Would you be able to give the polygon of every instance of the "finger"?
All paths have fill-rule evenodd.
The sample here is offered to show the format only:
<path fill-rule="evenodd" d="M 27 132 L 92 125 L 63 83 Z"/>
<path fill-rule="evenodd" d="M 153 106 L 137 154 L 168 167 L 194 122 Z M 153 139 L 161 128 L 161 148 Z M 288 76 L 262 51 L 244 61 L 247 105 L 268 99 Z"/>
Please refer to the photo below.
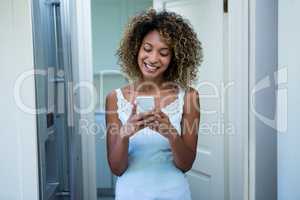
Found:
<path fill-rule="evenodd" d="M 149 124 L 150 123 L 151 123 L 155 122 L 156 118 L 155 116 L 150 116 L 146 118 L 145 117 L 144 121 Z"/>
<path fill-rule="evenodd" d="M 142 120 L 147 117 L 151 115 L 151 113 L 150 112 L 144 113 L 146 112 L 140 113 L 136 113 L 137 105 L 135 104 L 134 103 L 135 107 L 135 111 L 131 117 L 132 117 L 132 121 L 138 121 Z"/>
<path fill-rule="evenodd" d="M 163 112 L 161 110 L 158 114 L 161 116 L 159 117 L 165 118 L 168 116 Z"/>
<path fill-rule="evenodd" d="M 151 121 L 153 122 L 148 123 L 148 127 L 152 127 L 150 128 L 156 131 L 158 131 L 159 126 L 159 122 L 155 121 Z"/>
<path fill-rule="evenodd" d="M 159 129 L 161 122 L 157 120 L 156 120 L 155 123 L 155 124 Z"/>
<path fill-rule="evenodd" d="M 143 121 L 144 119 L 144 117 L 142 113 L 137 113 L 139 114 L 135 114 L 133 117 L 133 120 L 136 121 Z"/>
<path fill-rule="evenodd" d="M 146 127 L 145 122 L 143 121 L 137 121 L 135 124 L 137 131 Z"/>
<path fill-rule="evenodd" d="M 154 108 L 154 111 L 157 113 L 161 112 L 161 110 L 159 106 L 158 106 Z"/>
<path fill-rule="evenodd" d="M 146 111 L 148 112 L 144 112 L 140 114 L 144 117 L 152 116 L 156 113 L 152 111 Z"/>
<path fill-rule="evenodd" d="M 147 112 L 142 112 L 144 113 L 140 113 L 136 114 L 135 118 L 134 119 L 138 121 L 140 120 L 144 120 L 150 118 L 148 117 L 152 117 L 155 115 L 153 113 L 149 112 L 145 113 Z"/>
<path fill-rule="evenodd" d="M 163 120 L 160 116 L 159 114 L 154 114 L 153 116 L 154 118 L 153 123 L 155 123 L 157 125 L 163 122 L 161 121 Z"/>
<path fill-rule="evenodd" d="M 151 122 L 148 126 L 149 128 L 155 131 L 158 131 L 158 126 L 153 122 L 152 124 Z"/>
<path fill-rule="evenodd" d="M 157 121 L 161 121 L 163 119 L 160 114 L 156 113 L 155 116 L 155 117 Z"/>
<path fill-rule="evenodd" d="M 169 117 L 163 112 L 161 112 L 157 114 L 157 118 L 160 122 L 165 123 L 169 123 Z"/>

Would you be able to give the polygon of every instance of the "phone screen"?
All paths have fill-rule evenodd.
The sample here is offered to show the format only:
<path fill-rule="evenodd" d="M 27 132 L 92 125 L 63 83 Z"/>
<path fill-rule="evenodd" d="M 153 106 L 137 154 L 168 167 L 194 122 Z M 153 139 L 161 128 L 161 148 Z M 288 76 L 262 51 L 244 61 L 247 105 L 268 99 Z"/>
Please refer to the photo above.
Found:
<path fill-rule="evenodd" d="M 137 107 L 137 111 L 138 113 L 143 112 L 145 112 L 150 111 L 154 109 L 154 97 L 152 96 L 137 96 L 136 99 Z"/>

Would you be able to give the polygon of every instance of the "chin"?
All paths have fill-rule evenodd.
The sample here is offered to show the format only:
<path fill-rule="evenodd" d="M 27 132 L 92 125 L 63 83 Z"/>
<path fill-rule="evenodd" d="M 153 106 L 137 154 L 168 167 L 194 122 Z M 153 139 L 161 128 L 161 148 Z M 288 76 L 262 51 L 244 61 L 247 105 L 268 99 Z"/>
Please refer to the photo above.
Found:
<path fill-rule="evenodd" d="M 159 75 L 155 75 L 146 73 L 142 73 L 142 75 L 143 79 L 148 80 L 154 80 L 160 77 Z"/>
<path fill-rule="evenodd" d="M 150 73 L 144 70 L 141 70 L 143 78 L 146 79 L 156 79 L 162 76 L 163 73 L 158 71 L 154 73 Z"/>

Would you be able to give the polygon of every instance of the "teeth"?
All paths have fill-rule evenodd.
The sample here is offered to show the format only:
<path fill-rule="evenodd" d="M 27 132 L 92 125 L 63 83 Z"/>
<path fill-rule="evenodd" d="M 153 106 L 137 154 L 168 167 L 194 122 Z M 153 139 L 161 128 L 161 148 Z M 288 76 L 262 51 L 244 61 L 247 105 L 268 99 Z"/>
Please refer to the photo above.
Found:
<path fill-rule="evenodd" d="M 154 70 L 155 70 L 159 67 L 152 66 L 146 63 L 145 64 L 146 68 L 147 68 L 153 71 Z"/>

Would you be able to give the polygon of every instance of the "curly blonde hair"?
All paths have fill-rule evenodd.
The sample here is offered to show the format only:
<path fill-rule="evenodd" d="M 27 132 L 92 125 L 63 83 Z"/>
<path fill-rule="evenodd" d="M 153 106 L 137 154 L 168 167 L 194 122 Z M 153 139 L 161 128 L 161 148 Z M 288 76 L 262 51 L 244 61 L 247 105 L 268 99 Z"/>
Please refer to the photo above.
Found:
<path fill-rule="evenodd" d="M 173 12 L 165 11 L 158 12 L 153 9 L 149 9 L 133 17 L 126 28 L 119 47 L 116 54 L 118 56 L 121 69 L 130 79 L 135 80 L 142 77 L 141 72 L 139 68 L 137 59 L 140 47 L 145 36 L 150 32 L 154 30 L 158 31 L 160 35 L 169 47 L 172 53 L 171 61 L 167 69 L 164 73 L 165 81 L 173 81 L 186 89 L 197 77 L 198 73 L 198 67 L 202 61 L 202 50 L 201 43 L 198 39 L 196 33 L 193 29 L 189 21 L 181 16 Z"/>

